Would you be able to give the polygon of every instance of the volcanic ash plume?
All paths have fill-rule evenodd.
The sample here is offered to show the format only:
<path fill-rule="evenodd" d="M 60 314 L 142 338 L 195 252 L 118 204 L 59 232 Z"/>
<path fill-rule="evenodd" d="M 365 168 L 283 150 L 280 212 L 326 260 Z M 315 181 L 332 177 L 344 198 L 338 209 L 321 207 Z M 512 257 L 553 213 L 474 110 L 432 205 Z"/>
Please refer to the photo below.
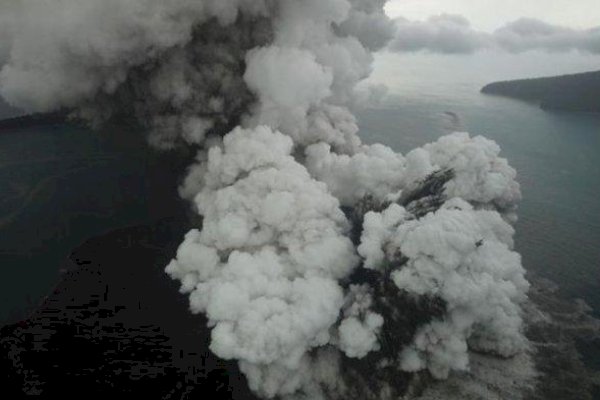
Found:
<path fill-rule="evenodd" d="M 369 76 L 373 52 L 383 47 L 394 34 L 394 25 L 383 13 L 384 0 L 108 0 L 22 0 L 17 7 L 0 6 L 1 15 L 11 15 L 10 24 L 0 19 L 10 45 L 0 50 L 0 92 L 12 104 L 33 111 L 68 110 L 76 117 L 97 125 L 112 118 L 132 118 L 148 131 L 149 143 L 163 149 L 188 145 L 199 152 L 180 190 L 203 218 L 202 225 L 188 233 L 166 272 L 181 283 L 181 292 L 189 295 L 191 312 L 206 314 L 212 332 L 210 349 L 219 357 L 238 361 L 252 391 L 265 398 L 348 399 L 415 397 L 428 378 L 442 380 L 469 370 L 473 354 L 527 361 L 528 344 L 523 335 L 521 307 L 528 289 L 519 255 L 513 251 L 512 225 L 520 195 L 515 172 L 500 155 L 496 143 L 457 132 L 404 156 L 383 145 L 362 145 L 349 105 L 355 103 L 356 85 Z M 508 381 L 526 384 L 528 369 L 507 370 Z M 470 375 L 489 387 L 489 373 L 474 368 Z"/>

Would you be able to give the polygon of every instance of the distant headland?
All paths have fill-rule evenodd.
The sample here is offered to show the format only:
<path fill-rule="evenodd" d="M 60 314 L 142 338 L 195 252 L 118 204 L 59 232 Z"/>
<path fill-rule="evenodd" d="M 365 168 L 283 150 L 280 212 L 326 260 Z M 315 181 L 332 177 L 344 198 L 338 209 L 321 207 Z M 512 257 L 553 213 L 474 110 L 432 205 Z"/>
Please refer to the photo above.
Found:
<path fill-rule="evenodd" d="M 600 71 L 550 77 L 497 82 L 489 84 L 482 88 L 481 93 L 504 96 L 539 103 L 542 109 L 551 110 L 600 113 Z"/>
<path fill-rule="evenodd" d="M 15 130 L 32 127 L 65 123 L 67 119 L 67 112 L 54 112 L 52 113 L 40 113 L 28 114 L 4 119 L 0 119 L 0 133 L 7 131 Z"/>

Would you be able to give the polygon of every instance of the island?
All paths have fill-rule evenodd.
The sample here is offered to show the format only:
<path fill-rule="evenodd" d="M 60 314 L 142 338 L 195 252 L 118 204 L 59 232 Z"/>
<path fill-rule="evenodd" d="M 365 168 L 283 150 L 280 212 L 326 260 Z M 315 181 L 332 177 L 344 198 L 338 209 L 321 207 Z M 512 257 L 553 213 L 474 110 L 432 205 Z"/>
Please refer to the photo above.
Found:
<path fill-rule="evenodd" d="M 591 112 L 596 113 L 600 112 L 600 71 L 582 73 L 552 77 L 497 82 L 489 84 L 482 88 L 481 92 L 485 94 L 504 96 L 538 103 L 542 109 L 547 110 L 578 112 Z"/>
<path fill-rule="evenodd" d="M 67 112 L 59 111 L 61 112 L 45 113 L 38 113 L 12 116 L 8 118 L 0 120 L 0 133 L 22 129 L 33 128 L 37 128 L 52 125 L 57 125 L 66 123 L 67 117 Z"/>

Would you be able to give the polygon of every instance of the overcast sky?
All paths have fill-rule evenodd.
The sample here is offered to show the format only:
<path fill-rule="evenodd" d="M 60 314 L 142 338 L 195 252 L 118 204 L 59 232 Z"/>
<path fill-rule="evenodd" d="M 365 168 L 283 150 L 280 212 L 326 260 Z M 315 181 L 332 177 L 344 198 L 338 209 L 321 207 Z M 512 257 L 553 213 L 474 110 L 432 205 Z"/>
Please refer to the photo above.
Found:
<path fill-rule="evenodd" d="M 402 16 L 409 19 L 423 20 L 430 16 L 445 13 L 460 14 L 470 20 L 474 28 L 488 31 L 492 31 L 506 23 L 522 17 L 536 18 L 552 24 L 562 25 L 574 28 L 589 28 L 600 25 L 600 0 L 389 0 L 386 10 L 391 17 Z"/>
<path fill-rule="evenodd" d="M 411 91 L 436 90 L 444 85 L 470 84 L 474 87 L 497 80 L 559 75 L 600 69 L 600 29 L 590 29 L 600 27 L 600 0 L 389 0 L 386 10 L 390 17 L 397 18 L 397 33 L 387 50 L 377 54 L 374 73 L 369 82 L 385 84 L 391 91 L 406 92 Z"/>

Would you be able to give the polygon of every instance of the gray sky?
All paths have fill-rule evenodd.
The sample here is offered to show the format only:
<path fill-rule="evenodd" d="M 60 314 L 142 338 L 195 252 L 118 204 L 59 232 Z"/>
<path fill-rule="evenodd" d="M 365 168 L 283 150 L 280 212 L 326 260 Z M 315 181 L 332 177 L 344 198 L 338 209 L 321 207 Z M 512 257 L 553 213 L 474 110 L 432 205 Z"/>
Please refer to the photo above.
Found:
<path fill-rule="evenodd" d="M 600 25 L 600 0 L 389 0 L 386 10 L 391 17 L 402 16 L 409 19 L 423 20 L 430 16 L 445 13 L 460 14 L 470 20 L 474 28 L 489 31 L 493 30 L 510 21 L 523 17 L 536 18 L 552 24 L 562 25 L 574 28 L 589 28 Z"/>
<path fill-rule="evenodd" d="M 515 54 L 490 51 L 484 51 L 475 53 L 454 55 L 421 53 L 397 53 L 383 52 L 376 55 L 373 74 L 368 82 L 375 84 L 384 84 L 393 93 L 425 92 L 432 93 L 438 91 L 447 93 L 449 88 L 463 87 L 468 90 L 477 90 L 484 85 L 494 81 L 557 75 L 590 71 L 600 69 L 600 56 L 577 53 L 550 53 L 537 51 Z"/>
<path fill-rule="evenodd" d="M 547 76 L 596 70 L 600 69 L 599 32 L 588 29 L 600 26 L 600 0 L 389 0 L 386 10 L 390 18 L 402 17 L 408 20 L 404 30 L 398 30 L 398 37 L 404 47 L 391 45 L 391 50 L 377 53 L 374 73 L 369 82 L 386 84 L 393 92 L 402 92 L 435 90 L 445 85 L 467 85 L 474 87 L 497 80 Z M 494 31 L 522 18 L 532 18 L 552 25 L 551 30 L 556 30 L 557 34 L 545 39 L 508 36 L 517 41 L 501 42 L 498 46 L 498 37 L 492 36 Z M 448 31 L 451 21 L 427 20 L 432 17 L 445 13 L 463 16 L 471 26 L 462 26 L 460 20 Z M 562 27 L 569 28 L 575 31 L 564 33 Z M 436 24 L 445 28 L 436 31 Z M 424 21 L 421 25 L 413 21 Z"/>

